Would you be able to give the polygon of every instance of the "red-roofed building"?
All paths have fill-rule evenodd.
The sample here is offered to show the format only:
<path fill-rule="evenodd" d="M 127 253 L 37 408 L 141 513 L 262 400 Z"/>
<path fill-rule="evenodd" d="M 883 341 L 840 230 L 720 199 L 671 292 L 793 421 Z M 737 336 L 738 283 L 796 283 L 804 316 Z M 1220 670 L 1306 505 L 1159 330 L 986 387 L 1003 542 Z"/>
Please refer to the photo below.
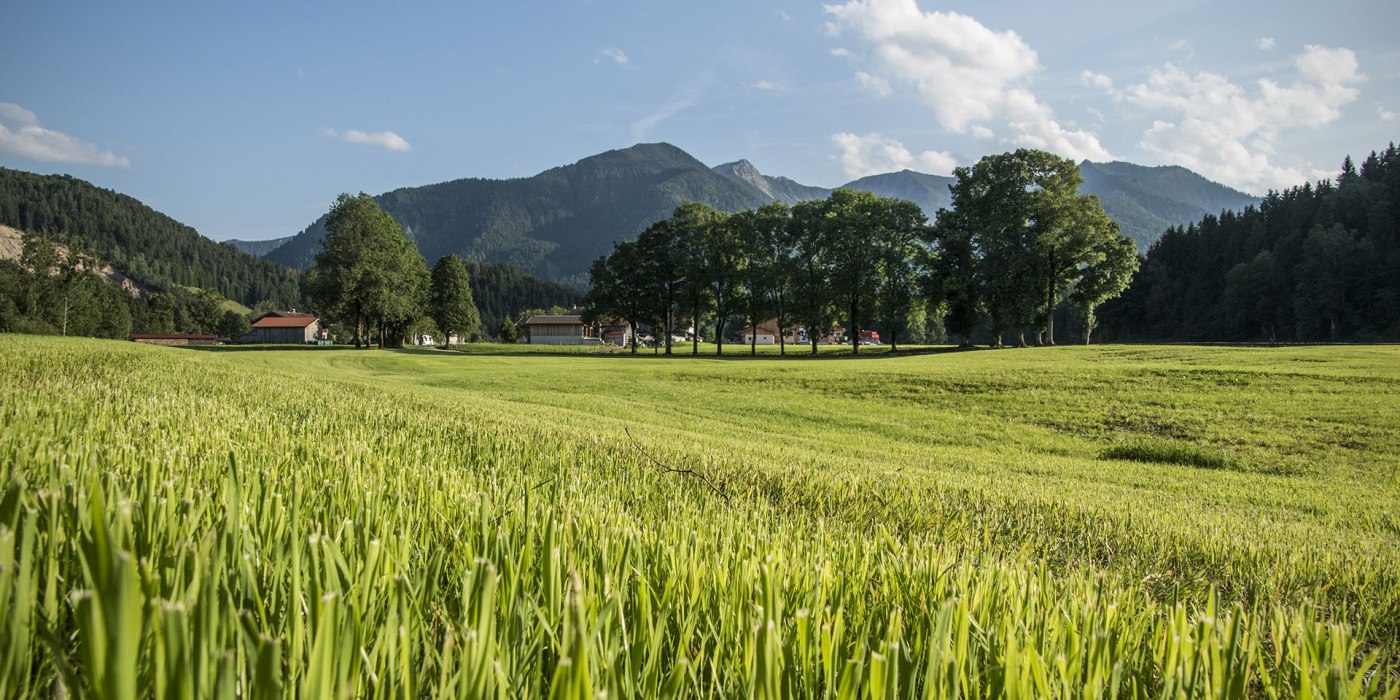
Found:
<path fill-rule="evenodd" d="M 327 332 L 315 315 L 291 312 L 270 312 L 262 315 L 252 323 L 250 332 L 238 340 L 243 343 L 274 344 L 303 344 L 323 342 L 329 338 Z"/>

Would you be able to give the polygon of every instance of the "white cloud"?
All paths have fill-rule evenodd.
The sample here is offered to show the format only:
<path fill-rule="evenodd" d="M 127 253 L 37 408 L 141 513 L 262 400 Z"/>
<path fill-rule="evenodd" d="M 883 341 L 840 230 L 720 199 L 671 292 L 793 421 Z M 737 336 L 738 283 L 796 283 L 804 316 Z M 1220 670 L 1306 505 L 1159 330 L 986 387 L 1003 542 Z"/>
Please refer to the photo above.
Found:
<path fill-rule="evenodd" d="M 344 140 L 353 143 L 371 145 L 393 151 L 411 151 L 411 144 L 393 131 L 387 131 L 370 133 L 356 130 L 349 130 L 341 132 L 331 129 L 323 129 L 323 135 Z"/>
<path fill-rule="evenodd" d="M 982 126 L 974 126 L 971 131 L 974 138 L 985 141 L 995 139 L 995 132 L 989 128 Z"/>
<path fill-rule="evenodd" d="M 912 153 L 899 141 L 874 132 L 862 136 L 844 132 L 832 135 L 831 139 L 841 152 L 835 158 L 840 162 L 847 177 L 854 179 L 868 175 L 910 169 L 933 174 L 948 175 L 958 163 L 952 154 L 945 152 L 925 151 L 918 154 Z"/>
<path fill-rule="evenodd" d="M 1274 48 L 1276 43 L 1274 38 L 1265 36 L 1258 39 L 1256 44 L 1259 49 L 1265 51 L 1272 51 Z"/>
<path fill-rule="evenodd" d="M 131 167 L 128 159 L 66 134 L 45 128 L 34 113 L 16 104 L 10 103 L 0 103 L 0 154 L 41 162 L 56 162 L 126 168 Z"/>
<path fill-rule="evenodd" d="M 1400 118 L 1400 113 L 1388 109 L 1378 102 L 1376 105 L 1378 118 L 1382 121 L 1387 123 L 1395 121 L 1398 118 Z"/>
<path fill-rule="evenodd" d="M 884 97 L 890 95 L 892 91 L 891 85 L 887 79 L 862 71 L 857 71 L 855 75 L 857 80 L 864 89 L 873 94 L 880 97 Z"/>
<path fill-rule="evenodd" d="M 1119 95 L 1128 102 L 1159 116 L 1143 135 L 1140 145 L 1168 161 L 1178 163 L 1228 185 L 1254 193 L 1296 185 L 1306 180 L 1308 169 L 1283 166 L 1271 160 L 1279 134 L 1284 130 L 1320 127 L 1339 118 L 1342 107 L 1354 100 L 1360 91 L 1352 86 L 1365 80 L 1352 51 L 1309 45 L 1295 59 L 1296 77 L 1287 85 L 1268 79 L 1258 80 L 1251 90 L 1233 83 L 1226 77 L 1203 71 L 1191 74 L 1170 64 L 1151 72 L 1145 82 L 1125 88 Z"/>
<path fill-rule="evenodd" d="M 1109 155 L 1092 132 L 1064 128 L 1054 117 L 1052 109 L 1038 101 L 1028 87 L 1041 68 L 1036 52 L 1014 31 L 995 32 L 971 17 L 954 12 L 923 12 L 913 0 L 850 0 L 842 5 L 825 5 L 825 11 L 836 18 L 827 27 L 833 35 L 849 30 L 871 45 L 870 57 L 862 62 L 857 78 L 868 85 L 861 73 L 884 79 L 888 85 L 911 84 L 933 111 L 941 127 L 961 134 L 990 121 L 1010 128 L 1006 143 L 1044 148 L 1072 158 L 1108 159 Z M 832 54 L 851 58 L 849 51 Z"/>
<path fill-rule="evenodd" d="M 766 80 L 759 80 L 751 84 L 750 87 L 756 90 L 773 92 L 780 91 L 783 89 L 781 85 L 765 79 Z"/>
<path fill-rule="evenodd" d="M 849 57 L 851 54 L 848 49 L 838 47 L 830 50 L 830 54 L 835 57 Z"/>
<path fill-rule="evenodd" d="M 606 60 L 611 61 L 620 65 L 629 63 L 629 58 L 626 53 L 619 49 L 610 47 L 600 50 L 597 57 L 594 62 L 596 64 Z"/>
<path fill-rule="evenodd" d="M 1098 88 L 1109 92 L 1113 91 L 1114 86 L 1111 78 L 1107 75 L 1087 70 L 1081 72 L 1081 80 L 1085 85 Z"/>
<path fill-rule="evenodd" d="M 783 10 L 778 10 L 777 13 L 782 20 L 786 22 L 791 22 L 791 17 L 789 13 Z"/>

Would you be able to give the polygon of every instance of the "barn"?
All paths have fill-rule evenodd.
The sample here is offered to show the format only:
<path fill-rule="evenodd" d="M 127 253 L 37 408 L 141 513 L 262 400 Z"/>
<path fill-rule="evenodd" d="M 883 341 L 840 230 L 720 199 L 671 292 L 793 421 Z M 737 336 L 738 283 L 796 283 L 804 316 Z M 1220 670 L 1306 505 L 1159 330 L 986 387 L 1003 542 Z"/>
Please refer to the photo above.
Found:
<path fill-rule="evenodd" d="M 305 344 L 322 342 L 329 336 L 316 315 L 291 312 L 269 312 L 261 316 L 252 323 L 250 332 L 239 338 L 240 343 L 270 344 Z"/>

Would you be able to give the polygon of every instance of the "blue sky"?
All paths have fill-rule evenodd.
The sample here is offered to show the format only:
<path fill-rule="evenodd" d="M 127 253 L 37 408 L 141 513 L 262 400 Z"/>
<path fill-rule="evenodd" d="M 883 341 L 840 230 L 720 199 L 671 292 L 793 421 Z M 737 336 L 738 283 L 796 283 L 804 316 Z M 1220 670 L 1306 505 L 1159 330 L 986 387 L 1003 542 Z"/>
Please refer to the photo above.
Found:
<path fill-rule="evenodd" d="M 381 191 L 466 177 L 521 177 L 636 142 L 669 141 L 711 165 L 746 157 L 764 172 L 823 187 L 902 167 L 942 174 L 990 153 L 1031 145 L 1076 158 L 1182 165 L 1254 194 L 1335 174 L 1343 154 L 1361 155 L 1400 138 L 1400 10 L 1394 2 L 936 3 L 927 0 L 620 2 L 192 3 L 79 3 L 60 1 L 13 3 L 0 30 L 0 165 L 37 172 L 65 172 L 137 198 L 214 238 L 268 238 L 294 234 L 326 210 L 339 192 Z"/>

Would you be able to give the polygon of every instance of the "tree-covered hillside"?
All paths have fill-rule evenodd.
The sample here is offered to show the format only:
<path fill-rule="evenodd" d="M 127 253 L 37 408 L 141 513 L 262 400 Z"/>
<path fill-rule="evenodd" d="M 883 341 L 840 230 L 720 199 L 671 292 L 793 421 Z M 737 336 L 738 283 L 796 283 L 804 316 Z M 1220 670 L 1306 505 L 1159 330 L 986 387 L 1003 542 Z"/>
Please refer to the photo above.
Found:
<path fill-rule="evenodd" d="M 129 197 L 66 175 L 40 175 L 0 167 L 0 224 L 31 232 L 48 232 L 60 241 L 70 243 L 114 267 L 145 286 L 169 290 L 179 286 L 213 289 L 226 297 L 250 306 L 266 299 L 280 306 L 295 306 L 300 298 L 296 273 L 277 263 L 264 260 L 201 236 L 197 231 Z"/>
<path fill-rule="evenodd" d="M 1372 152 L 1357 168 L 1348 157 L 1337 179 L 1269 193 L 1259 207 L 1203 218 L 1199 223 L 1170 230 L 1153 245 L 1127 293 L 1103 309 L 1105 338 L 1137 339 L 1309 341 L 1367 341 L 1400 339 L 1400 166 L 1400 153 L 1393 143 L 1381 153 Z"/>
<path fill-rule="evenodd" d="M 249 240 L 231 239 L 223 241 L 224 244 L 230 245 L 244 252 L 257 257 L 263 257 L 290 241 L 293 236 L 286 236 L 281 238 L 262 240 Z"/>
<path fill-rule="evenodd" d="M 1098 195 L 1111 218 L 1118 222 L 1123 232 L 1136 241 L 1140 250 L 1145 251 L 1169 228 L 1186 225 L 1203 217 L 1227 210 L 1239 212 L 1260 202 L 1259 198 L 1236 191 L 1179 166 L 1148 167 L 1124 162 L 1096 163 L 1085 161 L 1078 166 L 1083 180 L 1081 193 Z"/>
<path fill-rule="evenodd" d="M 528 178 L 509 180 L 465 179 L 421 187 L 404 188 L 377 196 L 376 200 L 401 223 L 430 264 L 450 252 L 469 258 L 513 265 L 530 274 L 563 281 L 583 281 L 590 261 L 610 250 L 613 241 L 632 239 L 646 226 L 664 218 L 683 201 L 701 201 L 727 211 L 759 206 L 768 200 L 757 190 L 711 171 L 707 166 L 670 144 L 645 144 L 608 152 Z M 310 263 L 324 234 L 324 220 L 315 223 L 267 258 L 301 269 Z"/>

